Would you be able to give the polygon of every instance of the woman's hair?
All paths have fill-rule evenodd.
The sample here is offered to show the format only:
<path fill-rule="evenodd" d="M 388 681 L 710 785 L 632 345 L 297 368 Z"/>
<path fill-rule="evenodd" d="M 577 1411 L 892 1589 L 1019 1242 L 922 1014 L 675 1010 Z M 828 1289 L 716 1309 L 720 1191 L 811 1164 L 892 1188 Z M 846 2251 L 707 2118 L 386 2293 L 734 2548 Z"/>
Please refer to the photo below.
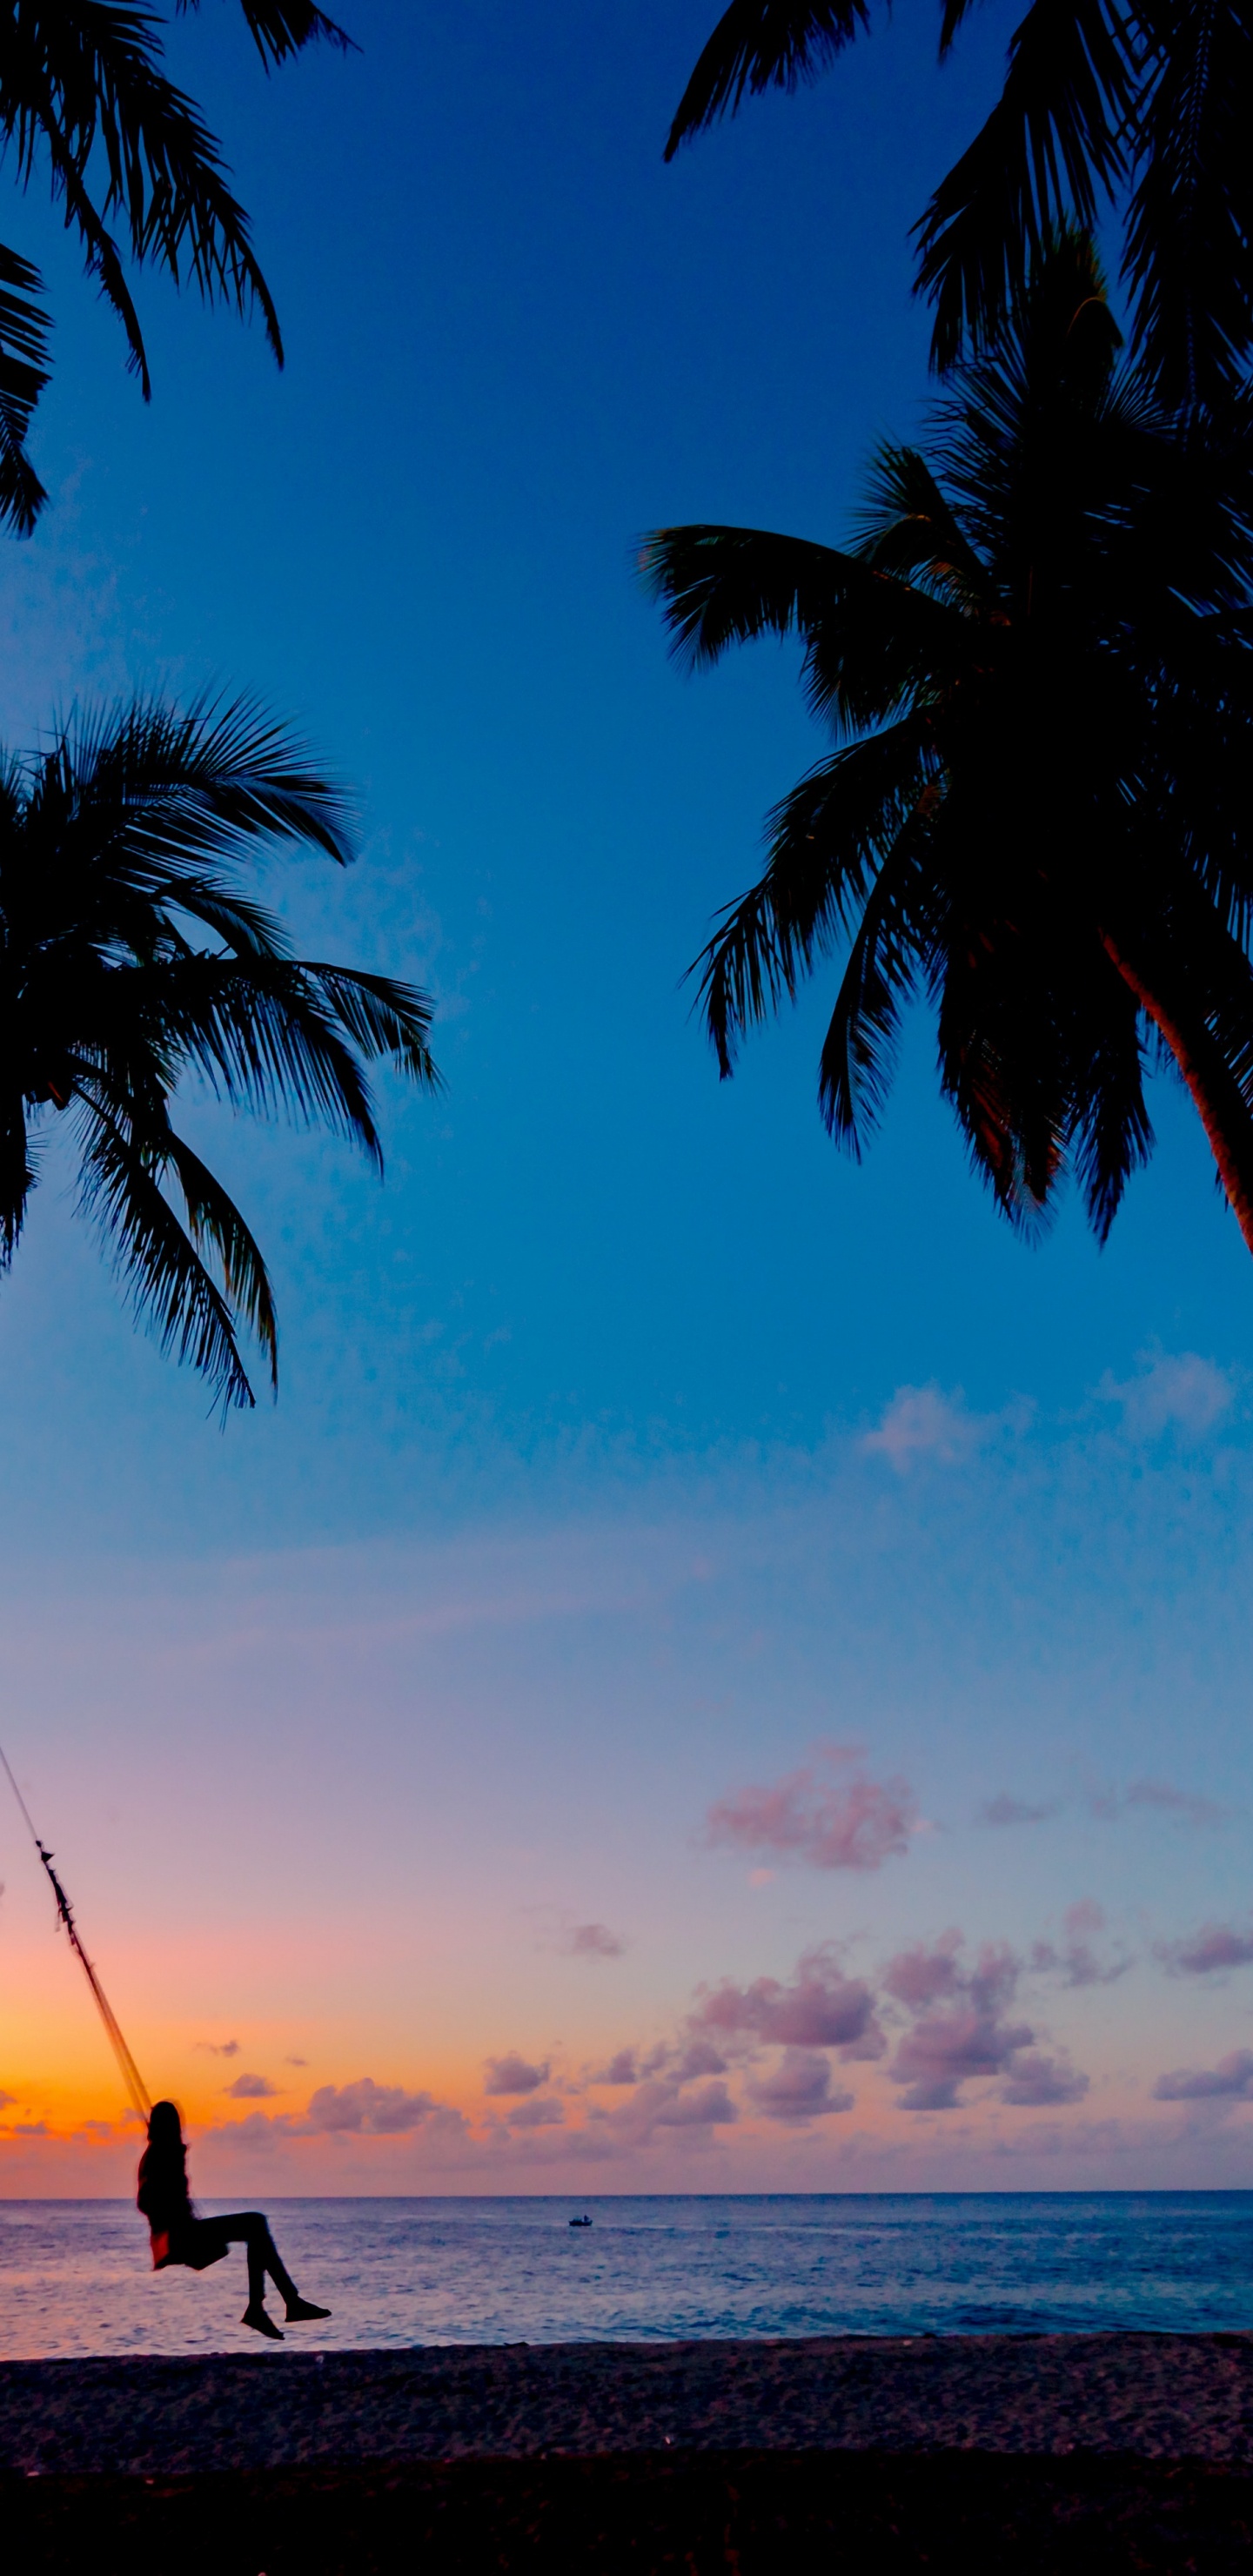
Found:
<path fill-rule="evenodd" d="M 147 2134 L 149 2147 L 169 2152 L 183 2148 L 180 2112 L 176 2104 L 168 2100 L 162 2100 L 153 2104 L 149 2117 Z"/>

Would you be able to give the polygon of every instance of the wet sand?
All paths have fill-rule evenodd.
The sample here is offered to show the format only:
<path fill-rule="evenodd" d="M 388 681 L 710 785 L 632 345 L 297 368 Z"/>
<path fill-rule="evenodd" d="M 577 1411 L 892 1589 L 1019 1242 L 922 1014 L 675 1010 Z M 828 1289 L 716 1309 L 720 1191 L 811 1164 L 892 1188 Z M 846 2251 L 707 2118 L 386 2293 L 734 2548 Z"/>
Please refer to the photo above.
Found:
<path fill-rule="evenodd" d="M 1253 2334 L 977 2337 L 428 2348 L 318 2355 L 290 2350 L 234 2356 L 0 2363 L 0 2475 L 165 2477 L 216 2472 L 267 2472 L 311 2465 L 568 2459 L 674 2452 L 984 2452 L 1021 2455 L 1132 2454 L 1147 2460 L 1242 2464 L 1253 2460 Z"/>

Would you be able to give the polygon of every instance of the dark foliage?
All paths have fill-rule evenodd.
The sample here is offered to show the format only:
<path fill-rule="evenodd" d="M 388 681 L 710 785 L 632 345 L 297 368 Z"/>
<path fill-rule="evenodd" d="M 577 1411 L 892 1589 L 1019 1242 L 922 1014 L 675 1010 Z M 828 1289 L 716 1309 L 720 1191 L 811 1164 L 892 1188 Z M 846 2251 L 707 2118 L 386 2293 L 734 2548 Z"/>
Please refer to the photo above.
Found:
<path fill-rule="evenodd" d="M 858 1155 L 890 1085 L 902 1009 L 924 997 L 937 1012 L 940 1081 L 1003 1211 L 1017 1223 L 1038 1223 L 1070 1167 L 1102 1240 L 1151 1138 L 1143 1091 L 1145 1047 L 1180 1071 L 1202 1116 L 1226 1188 L 1253 1249 L 1253 871 L 1245 785 L 1253 743 L 1250 578 L 1253 568 L 1253 405 L 1243 396 L 1180 427 L 1143 365 L 1125 362 L 1089 241 L 1068 232 L 1046 238 L 1000 341 L 953 377 L 926 452 L 887 445 L 879 455 L 857 541 L 847 552 L 761 531 L 699 526 L 660 531 L 645 558 L 682 661 L 701 665 L 757 635 L 799 636 L 809 704 L 837 735 L 837 748 L 774 811 L 764 877 L 727 912 L 702 961 L 702 994 L 722 1073 L 731 1071 L 737 1040 L 836 951 L 846 961 L 819 1068 L 821 1107 L 835 1137 Z"/>
<path fill-rule="evenodd" d="M 0 0 L 0 141 L 21 190 L 42 174 L 83 248 L 87 269 L 124 325 L 130 366 L 148 398 L 151 386 L 141 326 L 127 280 L 126 261 L 162 267 L 177 283 L 191 282 L 207 301 L 228 300 L 242 313 L 259 308 L 273 353 L 282 364 L 282 344 L 276 308 L 253 248 L 247 216 L 230 188 L 220 150 L 193 101 L 165 75 L 160 17 L 151 9 L 108 0 Z M 25 261 L 0 247 L 0 522 L 27 535 L 46 496 L 24 451 L 31 409 L 46 378 L 46 318 L 36 302 L 41 280 Z M 319 38 L 344 47 L 348 37 L 307 0 L 240 0 L 244 15 L 267 69 Z"/>
<path fill-rule="evenodd" d="M 365 1064 L 381 1057 L 426 1089 L 438 1083 L 428 1046 L 430 1007 L 420 992 L 388 978 L 294 958 L 279 924 L 258 902 L 249 881 L 264 853 L 284 843 L 314 849 L 342 864 L 350 856 L 344 800 L 293 742 L 255 708 L 245 703 L 181 712 L 150 702 L 63 731 L 47 751 L 26 761 L 0 758 L 0 1268 L 15 1256 L 49 1125 L 64 1120 L 75 1138 L 81 1208 L 97 1221 L 135 1307 L 179 1358 L 192 1361 L 225 1407 L 254 1402 L 237 1341 L 241 1325 L 254 1333 L 275 1382 L 278 1340 L 271 1286 L 259 1247 L 231 1198 L 170 1122 L 174 1093 L 189 1076 L 234 1108 L 330 1128 L 382 1166 Z"/>
<path fill-rule="evenodd" d="M 1062 221 L 1090 228 L 1103 206 L 1118 197 L 1127 209 L 1125 280 L 1134 306 L 1134 340 L 1166 405 L 1211 404 L 1229 394 L 1248 368 L 1253 339 L 1253 0 L 1032 0 L 1011 39 L 1003 95 L 917 225 L 920 287 L 935 304 L 935 357 L 942 366 L 994 334 L 1048 231 Z M 866 0 L 733 0 L 704 49 L 672 126 L 666 154 L 750 95 L 814 78 L 870 21 Z M 946 52 L 973 0 L 942 0 L 940 51 Z"/>

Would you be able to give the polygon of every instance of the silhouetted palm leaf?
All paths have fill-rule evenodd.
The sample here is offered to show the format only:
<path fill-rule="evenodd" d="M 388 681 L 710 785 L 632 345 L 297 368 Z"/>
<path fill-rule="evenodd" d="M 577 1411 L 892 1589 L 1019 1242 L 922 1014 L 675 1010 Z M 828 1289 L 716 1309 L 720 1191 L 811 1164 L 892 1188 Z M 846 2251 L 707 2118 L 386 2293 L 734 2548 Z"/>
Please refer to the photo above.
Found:
<path fill-rule="evenodd" d="M 148 399 L 151 384 L 141 325 L 127 279 L 126 260 L 159 265 L 178 283 L 192 282 L 207 301 L 231 301 L 242 315 L 258 307 L 277 362 L 284 356 L 277 311 L 251 242 L 248 218 L 230 187 L 220 150 L 194 102 L 170 81 L 164 69 L 159 16 L 151 9 L 108 0 L 0 0 L 0 139 L 20 188 L 42 172 L 84 250 L 87 268 L 124 326 L 130 365 Z M 32 406 L 46 378 L 44 316 L 31 299 L 41 291 L 37 273 L 8 252 L 0 254 L 0 515 L 19 533 L 28 533 L 46 496 L 23 455 Z M 240 0 L 266 68 L 321 38 L 345 48 L 351 39 L 308 0 Z"/>
<path fill-rule="evenodd" d="M 293 957 L 284 932 L 241 879 L 271 849 L 308 846 L 343 863 L 350 855 L 344 795 L 269 716 L 243 701 L 182 711 L 147 701 L 65 730 L 37 760 L 0 764 L 0 1203 L 0 1267 L 13 1259 L 37 1171 L 37 1139 L 50 1118 L 68 1113 L 79 1141 L 80 1204 L 98 1219 L 137 1309 L 152 1321 L 163 1346 L 194 1362 L 225 1406 L 253 1402 L 236 1335 L 242 1327 L 257 1335 L 273 1379 L 278 1354 L 273 1300 L 263 1258 L 240 1211 L 170 1122 L 170 1100 L 190 1075 L 232 1108 L 329 1128 L 382 1168 L 381 1148 L 365 1065 L 383 1059 L 424 1089 L 439 1085 L 429 1048 L 430 1005 L 418 990 L 389 978 Z"/>
<path fill-rule="evenodd" d="M 856 1155 L 890 1085 L 902 1010 L 923 996 L 936 1008 L 940 1076 L 976 1163 L 1014 1223 L 1037 1226 L 1070 1168 L 1103 1240 L 1128 1179 L 1152 1144 L 1142 1085 L 1146 1046 L 1171 1063 L 1191 1091 L 1246 1238 L 1253 1249 L 1253 870 L 1246 788 L 1253 746 L 1253 402 L 1180 423 L 1121 349 L 1090 242 L 1066 232 L 1045 238 L 1009 331 L 953 379 L 928 454 L 888 446 L 877 456 L 858 546 L 848 553 L 762 532 L 704 527 L 660 531 L 644 555 L 682 661 L 708 662 L 763 631 L 799 637 L 809 701 L 849 743 L 802 781 L 772 814 L 766 873 L 722 918 L 696 972 L 721 1072 L 732 1070 L 737 1042 L 837 948 L 848 952 L 818 1071 L 821 1109 L 835 1136 Z"/>

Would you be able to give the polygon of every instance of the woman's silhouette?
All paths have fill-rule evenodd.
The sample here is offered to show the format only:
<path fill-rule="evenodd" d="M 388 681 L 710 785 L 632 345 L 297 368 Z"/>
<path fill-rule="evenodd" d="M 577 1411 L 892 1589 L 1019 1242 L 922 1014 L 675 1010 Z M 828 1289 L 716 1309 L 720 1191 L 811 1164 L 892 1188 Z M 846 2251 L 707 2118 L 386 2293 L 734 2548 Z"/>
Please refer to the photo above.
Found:
<path fill-rule="evenodd" d="M 155 2270 L 179 2264 L 200 2271 L 226 2256 L 230 2243 L 242 2241 L 247 2249 L 249 2297 L 242 2323 L 270 2339 L 284 2339 L 264 2307 L 267 2272 L 286 2301 L 286 2322 L 326 2319 L 331 2311 L 302 2299 L 280 2259 L 264 2215 L 254 2211 L 207 2219 L 198 2217 L 188 2191 L 185 2147 L 178 2108 L 172 2101 L 158 2101 L 153 2107 L 148 2120 L 148 2144 L 139 2164 L 137 2205 L 149 2224 Z"/>

